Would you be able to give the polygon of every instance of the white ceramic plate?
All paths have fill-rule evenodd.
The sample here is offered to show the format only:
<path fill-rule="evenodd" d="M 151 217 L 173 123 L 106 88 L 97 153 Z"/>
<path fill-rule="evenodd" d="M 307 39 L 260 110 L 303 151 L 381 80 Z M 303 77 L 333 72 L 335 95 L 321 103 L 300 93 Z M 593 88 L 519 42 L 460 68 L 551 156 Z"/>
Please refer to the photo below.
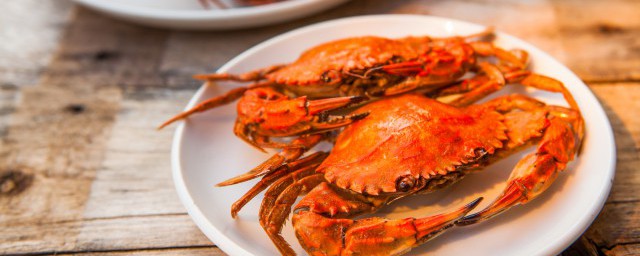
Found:
<path fill-rule="evenodd" d="M 563 65 L 542 51 L 521 40 L 503 33 L 498 33 L 496 44 L 506 48 L 522 48 L 530 53 L 534 71 L 563 81 L 576 99 L 585 117 L 587 134 L 582 153 L 543 195 L 526 205 L 516 207 L 494 219 L 476 225 L 454 228 L 430 242 L 413 250 L 410 255 L 556 255 L 581 235 L 594 219 L 602 207 L 609 192 L 615 169 L 615 150 L 612 130 L 603 109 L 585 84 Z M 258 196 L 241 211 L 238 219 L 231 219 L 229 211 L 232 203 L 253 185 L 255 181 L 223 188 L 213 187 L 217 183 L 244 172 L 268 158 L 232 135 L 232 128 L 235 117 L 235 103 L 193 117 L 179 125 L 175 135 L 172 158 L 174 179 L 180 197 L 194 221 L 207 236 L 224 251 L 232 255 L 275 255 L 277 251 L 259 225 L 257 213 L 262 196 Z M 305 49 L 329 40 L 362 35 L 377 35 L 391 37 L 418 35 L 446 36 L 471 34 L 483 30 L 482 26 L 449 19 L 426 16 L 400 15 L 380 15 L 349 18 L 326 22 L 298 29 L 273 38 L 248 50 L 222 67 L 219 72 L 243 72 L 271 64 L 293 61 Z M 430 194 L 402 200 L 376 214 L 390 218 L 417 217 L 425 216 L 469 202 L 480 195 L 487 199 L 476 209 L 482 209 L 492 201 L 502 189 L 512 168 L 522 154 L 516 154 L 476 174 L 472 174 L 450 188 Z M 566 105 L 560 95 L 512 86 L 496 94 L 519 92 L 528 94 L 551 104 Z M 202 87 L 193 98 L 187 108 L 205 99 L 217 95 L 238 84 L 222 83 L 217 86 Z M 284 227 L 284 236 L 300 254 L 304 254 L 289 226 Z"/>
<path fill-rule="evenodd" d="M 78 3 L 95 10 L 132 22 L 156 27 L 180 29 L 230 29 L 263 26 L 301 17 L 324 10 L 349 0 L 291 0 L 252 7 L 221 9 L 204 9 L 197 0 L 74 0 Z M 219 0 L 223 2 L 228 2 L 231 0 Z"/>

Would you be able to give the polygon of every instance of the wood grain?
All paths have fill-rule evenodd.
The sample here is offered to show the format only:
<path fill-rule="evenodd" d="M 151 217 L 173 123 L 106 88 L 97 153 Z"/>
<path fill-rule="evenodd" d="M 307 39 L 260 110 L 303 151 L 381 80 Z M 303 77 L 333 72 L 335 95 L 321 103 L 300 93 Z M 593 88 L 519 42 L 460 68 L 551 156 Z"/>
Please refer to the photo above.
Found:
<path fill-rule="evenodd" d="M 600 215 L 584 235 L 565 251 L 563 255 L 640 255 L 640 117 L 640 33 L 639 2 L 631 0 L 591 1 L 567 0 L 563 1 L 415 0 L 398 1 L 376 0 L 353 0 L 339 7 L 316 15 L 269 27 L 219 32 L 170 31 L 143 27 L 116 20 L 82 8 L 75 7 L 67 0 L 43 3 L 35 0 L 1 1 L 0 7 L 6 15 L 0 17 L 0 174 L 0 254 L 45 255 L 49 254 L 126 255 L 224 255 L 195 226 L 178 200 L 171 181 L 169 152 L 172 134 L 170 129 L 155 132 L 155 126 L 184 106 L 200 84 L 190 78 L 192 74 L 213 71 L 244 50 L 275 35 L 306 25 L 331 19 L 358 15 L 392 13 L 427 14 L 454 18 L 495 26 L 500 30 L 515 35 L 540 47 L 567 65 L 586 81 L 602 103 L 614 129 L 617 149 L 617 170 L 611 194 Z M 36 31 L 40 33 L 16 33 L 11 31 Z M 24 18 L 27 10 L 35 15 Z"/>
<path fill-rule="evenodd" d="M 602 104 L 613 127 L 617 150 L 617 162 L 616 175 L 610 195 L 601 213 L 584 235 L 569 248 L 568 252 L 577 251 L 583 252 L 583 248 L 591 248 L 600 255 L 632 255 L 640 253 L 637 246 L 640 242 L 640 209 L 638 191 L 640 187 L 640 176 L 637 171 L 640 164 L 640 120 L 636 117 L 640 110 L 640 83 L 609 83 L 591 87 Z M 569 252 L 564 255 L 571 255 Z"/>
<path fill-rule="evenodd" d="M 133 250 L 112 251 L 106 252 L 75 252 L 70 254 L 64 253 L 58 253 L 55 255 L 66 255 L 64 256 L 73 255 L 101 256 L 114 255 L 114 256 L 121 255 L 145 256 L 150 255 L 156 256 L 175 255 L 179 255 L 208 256 L 227 255 L 219 249 L 215 247 L 210 246 L 208 247 L 195 247 L 179 248 L 157 249 Z"/>

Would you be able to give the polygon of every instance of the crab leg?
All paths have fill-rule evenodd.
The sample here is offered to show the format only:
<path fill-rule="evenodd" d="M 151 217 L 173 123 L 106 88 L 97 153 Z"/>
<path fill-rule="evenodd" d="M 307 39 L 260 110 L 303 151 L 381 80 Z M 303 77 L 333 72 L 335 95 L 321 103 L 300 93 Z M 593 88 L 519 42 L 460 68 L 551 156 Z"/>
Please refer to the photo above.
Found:
<path fill-rule="evenodd" d="M 547 189 L 555 180 L 558 173 L 564 170 L 568 162 L 572 160 L 577 150 L 579 140 L 572 128 L 568 123 L 555 117 L 547 129 L 543 138 L 536 152 L 525 157 L 517 164 L 509 179 L 507 187 L 503 192 L 490 206 L 479 212 L 462 218 L 457 224 L 460 225 L 467 225 L 476 223 L 493 217 L 518 204 L 524 204 L 534 199 Z"/>
<path fill-rule="evenodd" d="M 326 111 L 333 110 L 359 103 L 368 99 L 367 97 L 359 96 L 350 96 L 346 97 L 341 97 L 321 99 L 309 101 L 307 104 L 307 108 L 310 115 L 314 115 Z"/>
<path fill-rule="evenodd" d="M 189 116 L 195 113 L 201 112 L 223 105 L 230 103 L 241 97 L 248 88 L 246 87 L 239 87 L 229 91 L 223 95 L 206 100 L 200 103 L 192 108 L 177 115 L 173 117 L 166 121 L 157 128 L 161 129 L 176 121 L 187 118 Z"/>
<path fill-rule="evenodd" d="M 324 180 L 323 175 L 315 172 L 315 166 L 313 167 L 307 167 L 293 172 L 283 177 L 274 183 L 267 191 L 261 205 L 259 213 L 259 219 L 260 223 L 272 241 L 283 255 L 296 255 L 289 245 L 280 234 L 286 218 L 291 210 L 291 207 L 299 195 L 307 192 Z"/>
<path fill-rule="evenodd" d="M 522 70 L 511 72 L 503 75 L 497 66 L 486 63 L 481 63 L 480 66 L 482 70 L 489 78 L 489 80 L 483 84 L 474 88 L 449 104 L 456 106 L 467 106 L 488 95 L 500 89 L 506 84 L 515 83 L 519 83 L 525 86 L 547 91 L 561 93 L 571 108 L 579 113 L 579 108 L 577 103 L 571 94 L 562 82 L 552 78 Z M 458 88 L 452 89 L 446 88 L 452 91 L 458 90 L 463 91 L 463 88 Z M 442 96 L 440 93 L 438 96 Z"/>
<path fill-rule="evenodd" d="M 266 75 L 276 71 L 287 65 L 273 65 L 268 67 L 252 71 L 242 74 L 217 73 L 207 74 L 198 74 L 193 76 L 194 79 L 209 81 L 217 81 L 224 80 L 239 81 L 243 82 L 248 81 L 257 81 L 265 78 Z"/>
<path fill-rule="evenodd" d="M 543 90 L 562 93 L 564 98 L 569 104 L 571 108 L 579 112 L 579 108 L 575 100 L 572 95 L 567 89 L 562 82 L 552 78 L 546 76 L 535 74 L 531 74 L 523 78 L 520 82 L 523 85 Z"/>
<path fill-rule="evenodd" d="M 313 133 L 323 132 L 336 129 L 350 124 L 356 121 L 364 118 L 370 114 L 367 111 L 362 113 L 358 113 L 341 116 L 330 116 L 325 119 L 327 120 L 320 120 L 311 122 L 312 129 L 308 132 Z"/>
<path fill-rule="evenodd" d="M 315 168 L 319 163 L 325 159 L 328 153 L 324 152 L 317 152 L 298 160 L 285 164 L 284 164 L 271 173 L 266 174 L 263 178 L 246 193 L 232 205 L 231 212 L 232 217 L 235 218 L 242 207 L 265 189 L 281 178 L 290 173 L 309 166 Z"/>
<path fill-rule="evenodd" d="M 288 162 L 293 161 L 297 159 L 308 150 L 326 138 L 327 134 L 315 134 L 311 135 L 304 135 L 299 137 L 292 141 L 290 145 L 264 162 L 248 172 L 217 184 L 217 186 L 226 186 L 235 184 L 249 180 L 272 172 L 279 168 Z"/>
<path fill-rule="evenodd" d="M 214 97 L 206 100 L 202 102 L 188 110 L 181 113 L 173 117 L 166 121 L 157 128 L 161 129 L 167 126 L 176 121 L 187 118 L 193 114 L 201 112 L 218 107 L 224 105 L 228 104 L 242 97 L 246 91 L 250 89 L 268 86 L 273 84 L 270 82 L 265 82 L 263 83 L 256 83 L 245 87 L 241 87 L 235 88 L 231 90 L 220 96 Z"/>
<path fill-rule="evenodd" d="M 415 61 L 399 63 L 382 66 L 382 69 L 389 73 L 403 75 L 417 74 L 417 76 L 409 78 L 402 82 L 385 90 L 383 95 L 390 96 L 428 87 L 433 87 L 434 90 L 463 75 L 466 70 L 463 65 L 471 65 L 476 61 L 471 53 L 463 54 L 460 56 L 444 55 L 440 56 L 434 53 L 429 56 L 426 61 Z M 480 98 L 489 93 L 499 90 L 506 83 L 522 80 L 522 75 L 530 72 L 522 70 L 526 67 L 528 56 L 526 52 L 521 50 L 506 51 L 487 42 L 473 42 L 469 44 L 478 56 L 494 56 L 501 60 L 500 66 L 495 66 L 486 62 L 477 64 L 486 75 L 475 78 L 467 79 L 461 83 L 460 87 L 449 89 L 449 93 L 456 92 L 460 93 L 464 91 L 469 91 L 473 88 L 486 85 L 476 91 L 471 96 Z M 491 85 L 485 83 L 487 78 L 498 83 Z M 471 97 L 464 104 L 469 104 L 475 100 Z M 465 48 L 462 46 L 458 52 L 465 52 Z M 490 71 L 486 66 L 491 66 Z M 447 94 L 446 90 L 443 94 Z"/>
<path fill-rule="evenodd" d="M 391 220 L 380 218 L 368 218 L 354 221 L 348 218 L 374 211 L 389 201 L 390 197 L 374 198 L 368 198 L 359 194 L 335 190 L 325 181 L 323 175 L 318 173 L 313 174 L 305 168 L 292 173 L 274 183 L 266 193 L 260 211 L 260 223 L 279 250 L 284 255 L 296 255 L 289 245 L 282 237 L 280 233 L 293 204 L 298 196 L 304 193 L 309 192 L 296 207 L 294 211 L 293 222 L 296 235 L 307 252 L 320 255 L 349 255 L 353 254 L 372 255 L 394 255 L 402 253 L 437 236 L 470 211 L 478 204 L 481 198 L 477 199 L 465 206 L 451 212 L 419 219 L 411 218 L 396 220 Z"/>
<path fill-rule="evenodd" d="M 475 62 L 475 58 L 473 48 L 466 43 L 453 40 L 455 41 L 444 41 L 442 46 L 435 47 L 418 59 L 404 62 L 390 64 L 375 68 L 385 71 L 386 73 L 403 76 L 410 76 L 414 75 L 421 76 L 432 76 L 438 78 L 462 76 Z"/>
<path fill-rule="evenodd" d="M 487 57 L 494 56 L 503 62 L 509 65 L 517 68 L 522 69 L 526 68 L 528 59 L 528 55 L 523 53 L 524 51 L 519 50 L 513 51 L 508 51 L 498 47 L 494 46 L 493 43 L 487 42 L 473 42 L 469 43 L 474 50 L 476 54 L 480 56 Z"/>
<path fill-rule="evenodd" d="M 460 37 L 462 38 L 466 41 L 484 38 L 484 37 L 493 36 L 495 32 L 495 28 L 491 26 L 487 27 L 483 31 L 476 33 L 467 35 Z"/>
<path fill-rule="evenodd" d="M 502 73 L 497 67 L 491 64 L 487 63 L 481 63 L 480 67 L 482 71 L 489 79 L 481 85 L 451 102 L 450 105 L 460 107 L 467 106 L 486 96 L 487 95 L 499 90 L 505 86 L 506 81 Z"/>
<path fill-rule="evenodd" d="M 414 77 L 409 77 L 400 83 L 393 86 L 382 91 L 381 95 L 387 96 L 391 96 L 400 94 L 420 89 L 429 92 L 436 90 L 442 87 L 447 85 L 452 79 L 451 77 L 428 77 L 416 76 Z M 379 96 L 375 93 L 370 93 L 374 96 Z"/>
<path fill-rule="evenodd" d="M 452 85 L 446 87 L 440 90 L 437 90 L 431 93 L 427 93 L 426 96 L 434 98 L 442 97 L 452 95 L 467 93 L 475 89 L 480 87 L 490 81 L 491 77 L 483 73 L 475 76 L 471 78 L 463 80 Z M 503 70 L 503 76 L 506 84 L 511 84 L 523 80 L 523 78 L 531 74 L 530 71 L 523 70 L 507 71 L 506 74 Z M 497 67 L 498 69 L 501 67 Z"/>
<path fill-rule="evenodd" d="M 361 195 L 344 192 L 338 192 L 324 181 L 310 191 L 296 207 L 292 219 L 296 235 L 302 246 L 311 255 L 397 255 L 407 252 L 412 248 L 424 243 L 441 234 L 476 206 L 482 198 L 479 198 L 464 206 L 450 212 L 422 218 L 408 218 L 393 220 L 373 217 L 356 220 L 349 219 L 359 215 L 373 211 L 383 205 L 385 201 L 368 198 Z"/>
<path fill-rule="evenodd" d="M 479 212 L 462 218 L 457 225 L 467 225 L 479 222 L 493 217 L 518 204 L 524 204 L 534 199 L 547 189 L 555 180 L 559 172 L 563 171 L 576 154 L 580 146 L 584 133 L 584 126 L 582 118 L 577 110 L 555 106 L 545 107 L 548 114 L 547 126 L 538 145 L 536 152 L 528 155 L 518 162 L 509 179 L 506 188 L 502 193 L 490 206 Z M 523 97 L 510 96 L 496 99 L 488 104 L 496 104 L 499 111 L 504 111 L 508 108 L 530 110 L 536 108 L 537 101 Z"/>

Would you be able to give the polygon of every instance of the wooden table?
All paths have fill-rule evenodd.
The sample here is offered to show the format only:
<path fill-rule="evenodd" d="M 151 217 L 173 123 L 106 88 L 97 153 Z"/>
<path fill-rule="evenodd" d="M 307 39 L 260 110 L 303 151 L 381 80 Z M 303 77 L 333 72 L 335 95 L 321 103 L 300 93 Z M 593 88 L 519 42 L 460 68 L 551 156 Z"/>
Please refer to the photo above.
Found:
<path fill-rule="evenodd" d="M 591 1 L 575 0 L 551 1 L 540 0 L 526 1 L 427 1 L 355 0 L 323 13 L 284 24 L 261 28 L 222 32 L 196 32 L 174 31 L 143 27 L 116 20 L 74 5 L 68 1 L 13 0 L 0 2 L 0 159 L 0 253 L 31 255 L 59 254 L 209 255 L 223 253 L 198 230 L 177 198 L 171 178 L 169 156 L 172 128 L 156 132 L 155 127 L 168 116 L 181 110 L 200 84 L 190 78 L 192 74 L 211 71 L 246 49 L 275 35 L 312 23 L 354 15 L 390 13 L 416 13 L 449 17 L 490 25 L 535 44 L 567 65 L 587 83 L 602 103 L 614 128 L 618 155 L 615 183 L 603 211 L 587 232 L 568 249 L 564 254 L 640 255 L 640 28 L 640 1 L 630 0 Z"/>

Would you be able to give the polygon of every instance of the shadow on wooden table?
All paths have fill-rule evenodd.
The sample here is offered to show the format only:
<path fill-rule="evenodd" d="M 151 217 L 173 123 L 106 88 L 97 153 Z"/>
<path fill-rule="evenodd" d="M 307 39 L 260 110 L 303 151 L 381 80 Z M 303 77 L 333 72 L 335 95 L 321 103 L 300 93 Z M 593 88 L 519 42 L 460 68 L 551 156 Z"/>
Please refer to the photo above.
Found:
<path fill-rule="evenodd" d="M 627 160 L 632 159 L 639 160 L 640 156 L 635 148 L 635 144 L 634 139 L 631 133 L 625 126 L 621 119 L 607 103 L 599 97 L 597 97 L 605 110 L 614 131 L 617 155 L 616 174 L 610 194 L 608 199 L 599 215 L 585 233 L 561 254 L 562 256 L 573 255 L 609 255 L 612 250 L 623 240 L 626 232 L 623 227 L 632 227 L 637 221 L 631 213 L 634 210 L 631 204 L 626 204 L 616 198 L 617 191 L 621 189 L 621 185 L 624 181 L 625 177 L 623 174 L 634 171 Z"/>

